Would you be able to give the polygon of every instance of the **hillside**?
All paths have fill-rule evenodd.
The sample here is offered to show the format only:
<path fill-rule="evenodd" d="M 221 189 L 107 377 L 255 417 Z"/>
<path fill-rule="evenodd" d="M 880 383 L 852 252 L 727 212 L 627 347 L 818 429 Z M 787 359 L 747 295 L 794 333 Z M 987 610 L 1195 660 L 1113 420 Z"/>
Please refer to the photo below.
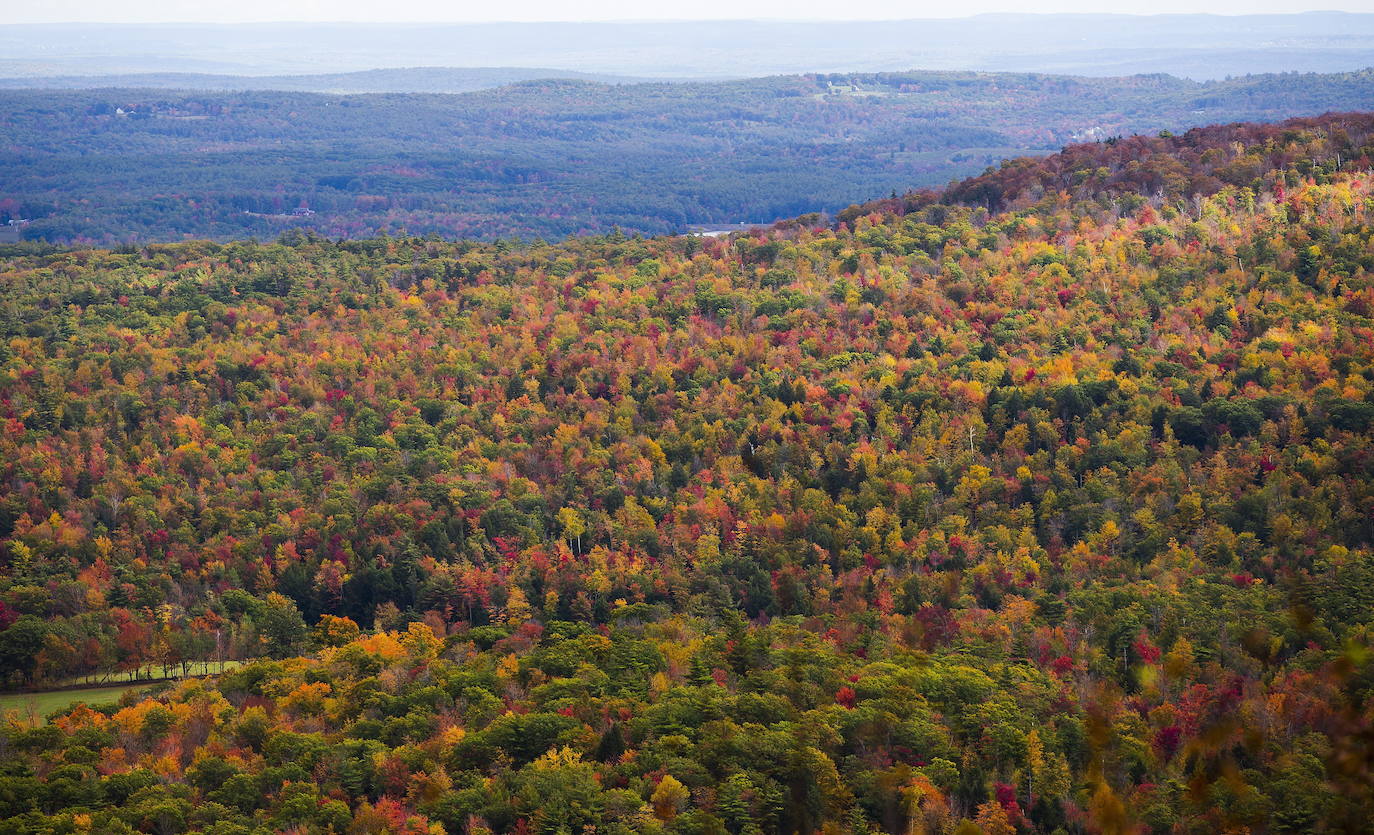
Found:
<path fill-rule="evenodd" d="M 311 228 L 328 237 L 360 238 L 381 233 L 556 240 L 574 233 L 676 233 L 695 225 L 750 223 L 841 209 L 855 201 L 977 173 L 1006 158 L 1058 149 L 1071 142 L 1241 120 L 1267 120 L 1362 107 L 1374 100 L 1374 71 L 1341 74 L 1252 76 L 1203 84 L 1161 75 L 1098 79 L 1016 74 L 934 73 L 788 76 L 727 82 L 613 85 L 567 80 L 532 81 L 463 95 L 327 95 L 281 92 L 185 92 L 142 90 L 0 91 L 0 184 L 0 220 L 28 218 L 24 234 L 31 239 L 105 244 L 204 238 L 275 238 L 289 228 Z"/>
<path fill-rule="evenodd" d="M 552 244 L 449 242 L 404 236 L 340 242 L 300 233 L 273 244 L 192 242 L 106 250 L 11 246 L 0 266 L 0 672 L 14 685 L 197 660 L 246 659 L 236 671 L 113 704 L 59 711 L 51 725 L 0 727 L 0 828 L 16 832 L 770 833 L 1359 831 L 1374 811 L 1372 619 L 1374 615 L 1374 114 L 1343 114 L 1276 125 L 1240 125 L 1076 147 L 925 195 L 857 208 L 831 227 L 809 217 L 729 238 L 599 236 Z"/>

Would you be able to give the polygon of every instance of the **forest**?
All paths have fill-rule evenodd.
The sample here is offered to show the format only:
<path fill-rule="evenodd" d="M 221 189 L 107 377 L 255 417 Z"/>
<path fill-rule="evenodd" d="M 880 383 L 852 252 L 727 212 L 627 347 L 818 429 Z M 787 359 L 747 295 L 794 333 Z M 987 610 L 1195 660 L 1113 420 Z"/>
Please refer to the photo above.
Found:
<path fill-rule="evenodd" d="M 10 688 L 42 688 L 78 676 L 234 660 L 233 670 L 0 724 L 0 831 L 16 833 L 354 833 L 744 835 L 920 833 L 1279 833 L 1364 831 L 1374 803 L 1374 114 L 1349 113 L 1075 144 L 1050 157 L 1016 159 L 941 191 L 919 191 L 720 238 L 612 233 L 563 241 L 456 241 L 412 233 L 346 241 L 293 229 L 272 243 L 193 241 L 94 249 L 27 242 L 0 248 L 0 672 Z"/>
<path fill-rule="evenodd" d="M 273 239 L 294 228 L 333 238 L 440 234 L 445 237 L 561 240 L 570 234 L 680 234 L 692 226 L 766 223 L 813 212 L 835 212 L 851 204 L 979 173 L 1008 157 L 1054 151 L 1074 142 L 1243 120 L 1272 121 L 1299 115 L 1365 108 L 1374 100 L 1374 70 L 1347 73 L 1254 75 L 1203 83 L 1158 74 L 1106 79 L 1032 74 L 927 72 L 783 76 L 721 82 L 612 84 L 573 80 L 533 80 L 461 95 L 414 94 L 330 95 L 303 92 L 127 90 L 0 90 L 0 223 L 23 218 L 26 239 L 107 246 L 188 239 Z"/>

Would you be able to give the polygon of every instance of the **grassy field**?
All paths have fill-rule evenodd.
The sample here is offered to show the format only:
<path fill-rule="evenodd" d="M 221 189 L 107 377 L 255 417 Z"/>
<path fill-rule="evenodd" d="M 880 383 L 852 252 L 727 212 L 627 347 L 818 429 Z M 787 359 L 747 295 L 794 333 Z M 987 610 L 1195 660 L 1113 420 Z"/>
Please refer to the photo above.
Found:
<path fill-rule="evenodd" d="M 101 674 L 98 681 L 91 677 L 79 677 L 68 679 L 62 682 L 65 686 L 90 685 L 89 686 L 124 683 L 135 683 L 144 684 L 164 678 L 164 670 L 160 664 L 150 664 L 140 669 L 136 680 L 133 671 L 126 671 Z M 216 675 L 237 668 L 242 662 L 232 661 L 202 661 L 192 662 L 188 670 L 190 676 Z M 180 666 L 168 667 L 168 672 L 175 676 L 181 672 Z"/>
<path fill-rule="evenodd" d="M 135 680 L 132 670 L 105 675 L 98 684 L 82 677 L 65 681 L 66 689 L 30 692 L 0 693 L 0 717 L 10 710 L 18 711 L 21 720 L 42 724 L 46 715 L 56 710 L 65 708 L 80 702 L 92 705 L 115 702 L 127 691 L 141 692 L 165 681 L 161 665 L 150 665 L 138 671 L 141 678 Z M 215 662 L 195 662 L 188 670 L 192 677 L 219 674 L 240 666 L 241 662 L 235 661 Z M 178 666 L 173 672 L 181 671 Z"/>
<path fill-rule="evenodd" d="M 145 691 L 149 685 L 121 685 L 109 687 L 48 691 L 29 693 L 10 693 L 0 694 L 0 715 L 12 710 L 18 711 L 20 719 L 42 724 L 46 715 L 54 711 L 82 702 L 92 705 L 115 702 L 128 690 Z"/>

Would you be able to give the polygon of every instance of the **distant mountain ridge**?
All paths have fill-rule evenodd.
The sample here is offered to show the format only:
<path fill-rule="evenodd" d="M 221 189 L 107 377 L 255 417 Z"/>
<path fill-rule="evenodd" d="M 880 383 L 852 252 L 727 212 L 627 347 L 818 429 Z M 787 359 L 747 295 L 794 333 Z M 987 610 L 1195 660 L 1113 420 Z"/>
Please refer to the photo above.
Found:
<path fill-rule="evenodd" d="M 546 67 L 575 72 L 628 76 L 720 78 L 810 72 L 876 72 L 914 69 L 1052 72 L 1102 76 L 1164 71 L 1201 80 L 1275 71 L 1341 71 L 1374 65 L 1374 14 L 1326 12 L 1290 15 L 989 15 L 955 19 L 839 22 L 727 21 L 598 23 L 127 25 L 0 25 L 0 77 L 44 77 L 179 72 L 263 76 L 338 73 L 397 67 Z"/>
<path fill-rule="evenodd" d="M 338 73 L 264 76 L 226 75 L 203 73 L 137 73 L 87 76 L 47 76 L 0 78 L 0 89 L 99 89 L 103 88 L 212 90 L 227 91 L 265 90 L 347 94 L 380 93 L 463 93 L 494 88 L 520 82 L 548 79 L 569 79 L 611 84 L 644 82 L 658 79 L 579 72 L 547 68 L 503 67 L 405 67 Z"/>

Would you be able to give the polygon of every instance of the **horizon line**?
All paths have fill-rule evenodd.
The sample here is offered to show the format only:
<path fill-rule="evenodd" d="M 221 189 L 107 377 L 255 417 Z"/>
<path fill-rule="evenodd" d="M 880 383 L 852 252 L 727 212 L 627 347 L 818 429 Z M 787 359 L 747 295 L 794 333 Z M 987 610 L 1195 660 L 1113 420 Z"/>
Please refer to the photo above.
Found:
<path fill-rule="evenodd" d="M 911 17 L 840 18 L 832 17 L 644 18 L 548 19 L 529 20 L 507 19 L 481 20 L 446 19 L 413 19 L 395 20 L 353 19 L 173 20 L 122 21 L 82 20 L 0 22 L 0 27 L 77 26 L 249 26 L 272 25 L 296 26 L 363 25 L 414 25 L 419 26 L 442 25 L 597 25 L 752 23 L 784 24 L 889 23 L 974 20 L 989 18 L 1014 18 L 1023 17 L 1046 18 L 1269 18 L 1332 15 L 1374 17 L 1374 12 L 1333 8 L 1284 12 L 1136 12 L 1132 11 L 1084 12 L 993 11 L 962 15 Z"/>

